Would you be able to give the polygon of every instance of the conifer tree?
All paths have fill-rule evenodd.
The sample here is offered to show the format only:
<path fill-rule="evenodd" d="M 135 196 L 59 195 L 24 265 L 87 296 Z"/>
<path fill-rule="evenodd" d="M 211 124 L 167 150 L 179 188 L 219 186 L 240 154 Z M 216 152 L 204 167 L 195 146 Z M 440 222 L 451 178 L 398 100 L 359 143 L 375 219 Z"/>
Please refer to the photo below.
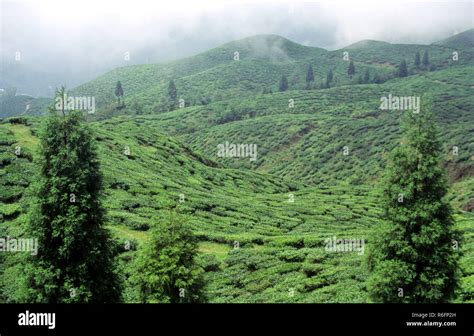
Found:
<path fill-rule="evenodd" d="M 325 83 L 326 88 L 329 88 L 330 87 L 333 80 L 333 73 L 332 69 L 330 69 L 327 74 L 326 79 L 326 83 Z"/>
<path fill-rule="evenodd" d="M 420 66 L 421 61 L 420 60 L 420 54 L 418 50 L 415 56 L 415 61 L 414 63 L 416 68 L 418 69 Z"/>
<path fill-rule="evenodd" d="M 367 84 L 368 83 L 370 82 L 370 75 L 369 70 L 366 70 L 364 74 L 363 83 Z"/>
<path fill-rule="evenodd" d="M 197 254 L 197 241 L 195 237 L 182 216 L 170 211 L 169 218 L 166 222 L 158 222 L 151 230 L 151 239 L 139 252 L 138 256 L 133 265 L 133 274 L 130 280 L 131 284 L 136 288 L 137 301 L 143 303 L 196 303 L 206 301 L 203 293 L 204 283 L 202 276 L 203 272 L 202 268 L 196 264 L 195 258 Z"/>
<path fill-rule="evenodd" d="M 368 265 L 371 273 L 367 285 L 370 296 L 375 302 L 434 303 L 447 302 L 453 298 L 458 280 L 458 267 L 460 235 L 453 227 L 454 223 L 449 203 L 443 198 L 447 192 L 447 185 L 441 164 L 441 148 L 433 120 L 426 103 L 419 114 L 409 112 L 406 117 L 405 139 L 392 153 L 391 162 L 386 172 L 383 184 L 383 206 L 385 210 L 384 221 L 370 242 Z"/>
<path fill-rule="evenodd" d="M 177 98 L 177 89 L 175 84 L 173 80 L 170 80 L 168 87 L 168 95 L 171 100 L 171 101 L 176 102 Z"/>
<path fill-rule="evenodd" d="M 314 76 L 313 69 L 311 65 L 309 65 L 306 76 L 306 81 L 308 84 L 314 81 Z"/>
<path fill-rule="evenodd" d="M 168 110 L 171 111 L 176 109 L 178 101 L 177 100 L 177 89 L 175 84 L 173 80 L 170 80 L 168 87 L 168 98 L 167 100 Z"/>
<path fill-rule="evenodd" d="M 89 302 L 100 303 L 118 302 L 120 298 L 120 284 L 114 269 L 112 247 L 108 232 L 104 227 L 104 210 L 101 202 L 102 180 L 97 154 L 91 131 L 83 123 L 83 115 L 77 111 L 67 112 L 63 109 L 60 114 L 51 109 L 40 134 L 39 175 L 32 187 L 32 192 L 36 195 L 26 230 L 30 236 L 38 239 L 38 255 L 29 256 L 25 268 L 25 290 L 21 302 L 59 303 Z M 63 98 L 64 89 L 58 93 Z"/>
<path fill-rule="evenodd" d="M 408 76 L 408 72 L 407 65 L 405 60 L 403 60 L 400 64 L 398 71 L 398 76 L 400 77 L 404 77 Z"/>
<path fill-rule="evenodd" d="M 284 74 L 281 78 L 279 86 L 279 91 L 282 92 L 287 90 L 288 88 L 288 81 L 286 76 Z"/>
<path fill-rule="evenodd" d="M 119 107 L 121 104 L 121 97 L 123 100 L 124 93 L 121 82 L 119 80 L 116 84 L 115 94 L 116 98 L 117 96 L 118 102 Z M 123 101 L 122 104 L 123 106 Z"/>
<path fill-rule="evenodd" d="M 429 63 L 429 57 L 428 52 L 426 49 L 423 55 L 422 63 L 425 68 L 428 67 Z"/>
<path fill-rule="evenodd" d="M 351 60 L 348 67 L 348 74 L 352 79 L 352 77 L 355 73 L 355 67 L 353 61 Z"/>

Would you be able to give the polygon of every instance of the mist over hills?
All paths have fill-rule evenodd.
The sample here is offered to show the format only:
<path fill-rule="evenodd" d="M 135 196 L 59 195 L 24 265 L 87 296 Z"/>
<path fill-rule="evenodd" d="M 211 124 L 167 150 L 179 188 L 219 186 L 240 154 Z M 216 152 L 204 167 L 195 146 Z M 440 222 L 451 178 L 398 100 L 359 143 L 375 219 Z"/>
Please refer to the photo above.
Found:
<path fill-rule="evenodd" d="M 315 65 L 316 80 L 323 81 L 328 70 L 333 69 L 335 73 L 335 85 L 348 84 L 347 80 L 341 78 L 346 70 L 343 63 L 336 61 L 343 51 L 351 51 L 351 57 L 358 65 L 361 74 L 365 70 L 379 71 L 382 76 L 394 71 L 402 59 L 410 60 L 417 51 L 429 50 L 432 63 L 441 68 L 447 65 L 446 60 L 451 48 L 457 47 L 467 52 L 460 58 L 459 65 L 470 61 L 473 54 L 472 38 L 474 34 L 472 29 L 428 46 L 412 44 L 399 45 L 380 41 L 364 40 L 335 51 L 330 51 L 320 48 L 303 46 L 277 35 L 259 35 L 227 43 L 218 47 L 199 54 L 182 59 L 163 63 L 119 67 L 100 76 L 96 79 L 78 86 L 74 92 L 92 95 L 94 90 L 94 83 L 100 83 L 100 89 L 94 94 L 100 107 L 104 102 L 114 100 L 113 91 L 105 92 L 105 85 L 112 86 L 121 76 L 126 83 L 128 95 L 148 90 L 158 94 L 158 100 L 163 95 L 167 81 L 172 78 L 190 77 L 194 74 L 207 70 L 202 81 L 214 81 L 213 67 L 230 65 L 230 69 L 215 69 L 215 73 L 223 71 L 252 71 L 256 67 L 260 77 L 247 84 L 252 91 L 275 88 L 279 79 L 278 75 L 271 75 L 280 72 L 287 73 L 292 83 L 304 87 L 303 75 L 297 73 L 296 68 L 302 73 L 307 63 Z M 3 88 L 11 87 L 10 83 L 17 81 L 27 81 L 30 85 L 43 86 L 42 81 L 49 76 L 59 78 L 61 74 L 50 74 L 32 71 L 20 64 L 3 65 Z M 14 115 L 25 112 L 24 104 L 12 112 L 11 106 L 4 106 L 0 116 Z M 77 83 L 91 74 L 84 73 L 78 77 L 71 73 L 62 73 L 70 78 L 74 78 Z M 232 63 L 235 51 L 239 53 L 239 57 L 244 65 Z M 184 87 L 192 85 L 193 78 L 182 78 Z M 25 95 L 24 89 L 21 85 L 16 88 L 18 95 Z M 52 95 L 57 86 L 48 85 L 47 90 Z M 190 96 L 203 95 L 202 91 L 188 93 Z M 29 113 L 38 113 L 38 109 L 32 109 Z M 41 91 L 26 95 L 33 97 Z M 257 61 L 267 61 L 261 65 Z M 141 79 L 141 73 L 147 75 Z M 33 101 L 25 97 L 23 100 Z M 9 78 L 14 81 L 9 83 Z"/>
<path fill-rule="evenodd" d="M 35 96 L 53 96 L 55 87 L 63 85 L 74 87 L 116 67 L 137 64 L 150 64 L 178 59 L 196 54 L 231 41 L 265 32 L 286 37 L 303 45 L 321 47 L 330 50 L 339 49 L 364 38 L 386 41 L 393 43 L 430 43 L 473 27 L 467 14 L 473 7 L 468 3 L 458 3 L 454 6 L 441 3 L 427 7 L 420 4 L 392 4 L 378 8 L 375 16 L 372 9 L 349 4 L 329 6 L 315 3 L 275 4 L 245 4 L 211 10 L 191 5 L 183 6 L 143 4 L 137 8 L 130 4 L 121 4 L 120 9 L 95 2 L 91 13 L 85 12 L 85 6 L 77 6 L 75 13 L 63 13 L 56 15 L 50 0 L 38 8 L 27 2 L 6 1 L 1 3 L 2 27 L 0 58 L 2 66 L 1 86 L 16 86 L 19 93 Z M 395 24 L 402 14 L 405 18 L 412 17 L 403 25 Z M 90 17 L 78 25 L 75 19 L 82 17 Z M 21 52 L 21 60 L 16 60 L 16 52 Z M 429 25 L 430 20 L 437 20 L 439 24 Z M 143 20 L 135 21 L 140 15 L 144 15 Z"/>

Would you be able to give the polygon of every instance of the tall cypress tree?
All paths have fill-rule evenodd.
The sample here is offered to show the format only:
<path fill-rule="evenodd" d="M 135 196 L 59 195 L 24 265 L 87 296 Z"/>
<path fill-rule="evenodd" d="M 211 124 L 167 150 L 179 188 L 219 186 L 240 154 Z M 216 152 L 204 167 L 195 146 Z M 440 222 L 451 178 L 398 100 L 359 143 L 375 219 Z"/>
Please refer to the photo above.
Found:
<path fill-rule="evenodd" d="M 458 280 L 458 267 L 460 235 L 453 227 L 454 223 L 450 206 L 444 198 L 447 192 L 447 185 L 441 164 L 441 147 L 437 139 L 437 132 L 431 115 L 428 111 L 428 106 L 424 103 L 420 114 L 408 113 L 406 117 L 405 139 L 392 153 L 390 164 L 383 182 L 383 206 L 385 210 L 385 220 L 370 242 L 368 265 L 371 272 L 367 285 L 371 298 L 377 302 L 432 303 L 447 302 L 453 298 Z"/>
<path fill-rule="evenodd" d="M 279 91 L 282 92 L 287 90 L 288 88 L 288 81 L 286 76 L 284 74 L 281 78 L 279 86 Z"/>
<path fill-rule="evenodd" d="M 311 65 L 309 65 L 306 76 L 306 82 L 309 84 L 314 81 L 314 76 L 313 69 Z"/>
<path fill-rule="evenodd" d="M 408 76 L 408 70 L 407 65 L 405 60 L 404 60 L 400 63 L 398 71 L 398 76 L 400 77 L 404 77 Z"/>
<path fill-rule="evenodd" d="M 121 97 L 123 101 L 123 99 L 124 93 L 121 82 L 119 80 L 116 84 L 115 93 L 116 98 L 117 96 L 118 101 L 118 105 L 120 105 L 121 99 Z M 122 100 L 122 104 L 123 106 L 123 102 Z"/>
<path fill-rule="evenodd" d="M 102 179 L 95 146 L 91 132 L 82 122 L 82 114 L 75 111 L 67 114 L 63 109 L 61 116 L 53 109 L 45 121 L 40 137 L 41 141 L 39 160 L 40 173 L 32 187 L 36 197 L 33 204 L 27 231 L 30 236 L 38 239 L 38 255 L 30 257 L 25 268 L 26 278 L 25 302 L 59 303 L 92 302 L 99 303 L 116 302 L 120 300 L 120 284 L 114 270 L 112 249 L 108 233 L 104 227 L 104 210 L 101 203 Z"/>
<path fill-rule="evenodd" d="M 175 110 L 177 106 L 177 89 L 175 84 L 173 80 L 170 80 L 168 87 L 168 110 L 173 111 L 171 110 Z"/>
<path fill-rule="evenodd" d="M 138 256 L 133 265 L 133 274 L 130 280 L 131 285 L 136 289 L 136 300 L 142 303 L 192 303 L 205 302 L 204 289 L 204 282 L 202 277 L 203 271 L 201 267 L 197 265 L 195 258 L 197 254 L 197 240 L 188 226 L 183 217 L 170 211 L 168 221 L 157 223 L 151 230 L 151 239 L 139 252 Z"/>
<path fill-rule="evenodd" d="M 367 69 L 364 74 L 363 80 L 363 84 L 364 83 L 366 84 L 370 82 L 370 74 L 368 69 Z"/>
<path fill-rule="evenodd" d="M 170 99 L 174 102 L 176 102 L 177 98 L 177 89 L 175 84 L 173 80 L 170 80 L 168 87 L 168 95 Z"/>
<path fill-rule="evenodd" d="M 418 50 L 415 56 L 415 61 L 414 63 L 416 68 L 418 69 L 420 66 L 421 61 L 420 60 L 420 54 Z"/>
<path fill-rule="evenodd" d="M 352 79 L 352 77 L 355 73 L 355 67 L 353 61 L 351 60 L 348 67 L 348 74 Z"/>
<path fill-rule="evenodd" d="M 332 69 L 330 69 L 327 74 L 326 79 L 325 87 L 328 88 L 330 87 L 333 80 L 333 73 Z"/>
<path fill-rule="evenodd" d="M 428 67 L 429 63 L 429 59 L 428 52 L 426 49 L 423 55 L 422 63 L 424 67 Z"/>

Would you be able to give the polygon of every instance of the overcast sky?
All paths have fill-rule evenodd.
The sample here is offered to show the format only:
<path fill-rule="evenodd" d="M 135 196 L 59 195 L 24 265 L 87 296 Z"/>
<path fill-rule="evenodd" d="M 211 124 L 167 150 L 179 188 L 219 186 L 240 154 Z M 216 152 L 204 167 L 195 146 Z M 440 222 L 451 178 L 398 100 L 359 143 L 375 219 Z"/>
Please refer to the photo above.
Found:
<path fill-rule="evenodd" d="M 94 74 L 103 70 L 132 63 L 153 62 L 188 56 L 236 39 L 258 34 L 278 34 L 302 44 L 332 49 L 340 48 L 363 39 L 373 39 L 401 43 L 430 43 L 473 27 L 473 1 L 456 2 L 452 1 L 433 2 L 379 1 L 366 2 L 356 1 L 291 2 L 277 1 L 193 1 L 89 0 L 71 1 L 61 0 L 15 1 L 1 0 L 1 30 L 0 43 L 3 66 L 14 60 L 15 52 L 20 50 L 23 63 L 42 71 L 68 71 Z M 128 63 L 123 59 L 126 52 L 130 52 L 130 59 Z"/>

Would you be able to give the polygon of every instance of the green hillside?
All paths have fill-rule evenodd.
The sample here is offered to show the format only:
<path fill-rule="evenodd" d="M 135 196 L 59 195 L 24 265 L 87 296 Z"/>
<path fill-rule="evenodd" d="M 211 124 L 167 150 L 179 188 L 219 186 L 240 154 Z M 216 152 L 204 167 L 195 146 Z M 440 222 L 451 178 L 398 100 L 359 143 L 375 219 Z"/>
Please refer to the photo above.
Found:
<path fill-rule="evenodd" d="M 278 84 L 282 75 L 287 75 L 290 90 L 306 88 L 305 76 L 308 66 L 312 64 L 315 79 L 313 86 L 318 87 L 325 82 L 327 73 L 331 69 L 334 73 L 334 79 L 331 86 L 336 86 L 356 83 L 367 70 L 372 81 L 377 74 L 380 82 L 394 76 L 401 61 L 406 60 L 412 73 L 419 73 L 428 69 L 415 69 L 413 63 L 416 52 L 429 51 L 430 70 L 444 69 L 451 66 L 467 64 L 472 61 L 472 52 L 468 46 L 456 63 L 451 61 L 453 48 L 436 45 L 409 45 L 393 44 L 371 41 L 363 41 L 340 50 L 330 52 L 323 49 L 299 45 L 278 36 L 268 35 L 260 35 L 229 43 L 201 54 L 181 60 L 162 64 L 130 66 L 116 69 L 88 83 L 81 85 L 72 92 L 76 95 L 95 95 L 98 106 L 104 108 L 115 105 L 114 91 L 116 82 L 120 80 L 124 88 L 128 107 L 135 101 L 142 106 L 145 112 L 160 112 L 166 95 L 168 82 L 172 79 L 176 82 L 179 98 L 183 99 L 186 105 L 201 105 L 205 102 L 226 100 L 232 98 L 251 96 L 266 91 L 278 91 Z M 348 76 L 347 71 L 349 62 L 343 59 L 343 52 L 348 52 L 349 59 L 353 60 L 356 67 L 356 74 L 352 78 Z M 235 52 L 239 52 L 239 61 L 234 60 Z"/>
<path fill-rule="evenodd" d="M 177 207 L 180 212 L 190 215 L 191 224 L 200 241 L 201 261 L 207 270 L 211 302 L 367 302 L 364 281 L 366 274 L 362 256 L 356 253 L 330 254 L 324 252 L 324 239 L 335 236 L 366 239 L 379 222 L 380 211 L 377 204 L 377 193 L 372 188 L 363 186 L 342 186 L 306 188 L 275 176 L 220 167 L 195 153 L 178 141 L 158 132 L 142 120 L 122 117 L 91 124 L 95 133 L 106 184 L 106 206 L 108 210 L 108 226 L 121 245 L 130 240 L 133 246 L 146 243 L 146 232 L 151 222 L 161 220 L 169 207 Z M 34 159 L 37 143 L 35 135 L 39 119 L 31 119 L 32 125 L 5 123 L 0 125 L 1 143 L 1 215 L 3 219 L 2 231 L 13 236 L 21 233 L 28 207 L 28 186 L 35 172 Z M 472 284 L 472 233 L 468 234 L 464 248 L 467 252 L 463 262 L 466 269 L 462 299 L 472 300 L 469 288 Z M 466 213 L 458 213 L 458 226 L 467 232 L 471 231 L 474 217 Z M 123 272 L 128 272 L 128 260 L 136 253 L 132 250 L 121 253 Z M 16 266 L 13 258 L 7 260 L 5 276 L 15 276 Z M 20 155 L 14 155 L 18 145 L 22 148 Z M 130 155 L 123 154 L 128 145 Z M 180 194 L 184 194 L 184 202 L 180 202 Z M 2 293 L 8 298 L 8 288 Z"/>
<path fill-rule="evenodd" d="M 255 96 L 250 99 L 234 99 L 202 106 L 190 107 L 150 116 L 137 116 L 137 120 L 141 120 L 158 130 L 162 130 L 181 139 L 195 150 L 229 167 L 251 169 L 301 181 L 310 184 L 369 183 L 377 180 L 385 161 L 385 154 L 395 146 L 400 136 L 400 122 L 403 111 L 380 111 L 380 97 L 389 95 L 430 95 L 434 102 L 434 114 L 439 124 L 449 126 L 441 128 L 441 137 L 446 155 L 446 162 L 453 181 L 468 179 L 472 186 L 473 164 L 471 157 L 474 147 L 472 137 L 474 118 L 471 112 L 474 108 L 472 66 L 466 66 L 392 80 L 384 84 L 357 85 L 336 87 L 326 90 L 301 90 Z M 227 142 L 258 144 L 258 158 L 256 162 L 217 157 L 217 145 Z M 473 195 L 471 191 L 463 200 L 462 207 L 467 207 Z M 460 150 L 457 156 L 451 155 L 453 146 L 457 146 Z M 343 157 L 344 145 L 350 150 L 350 155 Z M 294 100 L 294 107 L 289 107 L 289 99 Z"/>
<path fill-rule="evenodd" d="M 11 97 L 5 96 L 0 96 L 0 117 L 4 118 L 7 117 L 23 115 L 38 115 L 43 114 L 47 107 L 51 104 L 52 100 L 47 98 L 36 98 L 26 95 L 16 95 Z"/>
<path fill-rule="evenodd" d="M 400 62 L 406 60 L 410 74 L 423 73 L 461 65 L 472 64 L 474 51 L 469 40 L 472 31 L 467 31 L 435 44 L 429 45 L 394 44 L 368 40 L 359 42 L 336 51 L 329 51 L 319 48 L 303 46 L 276 35 L 259 35 L 228 43 L 200 54 L 183 59 L 164 63 L 127 66 L 115 69 L 99 77 L 72 90 L 71 95 L 80 96 L 94 96 L 97 105 L 101 110 L 98 114 L 104 116 L 135 113 L 154 113 L 166 111 L 168 107 L 166 102 L 168 82 L 174 80 L 178 90 L 178 98 L 183 99 L 185 106 L 205 105 L 211 102 L 222 101 L 234 98 L 250 97 L 263 92 L 277 92 L 280 79 L 282 75 L 288 76 L 289 90 L 299 90 L 308 88 L 305 78 L 308 66 L 312 65 L 315 79 L 309 87 L 318 88 L 325 84 L 328 71 L 333 70 L 334 78 L 330 86 L 338 86 L 358 83 L 368 70 L 370 82 L 383 82 L 395 76 Z M 114 92 L 117 81 L 121 81 L 125 92 L 126 109 L 115 111 L 116 103 Z M 429 55 L 429 66 L 416 68 L 414 64 L 415 55 L 418 51 L 422 55 L 426 50 Z M 15 114 L 7 110 L 0 109 L 0 118 L 19 114 L 24 111 L 24 103 L 14 108 Z M 354 61 L 356 72 L 351 78 L 347 73 L 349 62 L 343 59 L 345 51 L 350 60 Z M 46 105 L 42 102 L 33 105 L 30 115 L 46 110 Z M 452 57 L 453 50 L 459 52 L 459 60 L 453 62 Z M 238 52 L 238 62 L 234 59 Z"/>
<path fill-rule="evenodd" d="M 70 95 L 96 96 L 97 113 L 86 117 L 95 137 L 105 182 L 105 205 L 107 209 L 107 225 L 116 240 L 121 275 L 126 279 L 132 271 L 130 265 L 140 247 L 146 243 L 152 223 L 164 220 L 170 207 L 188 216 L 192 229 L 199 239 L 199 261 L 206 271 L 207 289 L 210 302 L 369 302 L 365 281 L 368 276 L 363 253 L 328 253 L 324 248 L 326 238 L 364 239 L 366 244 L 382 223 L 378 183 L 386 165 L 387 155 L 400 142 L 402 111 L 380 109 L 380 98 L 387 96 L 414 96 L 432 100 L 434 117 L 438 125 L 450 187 L 448 198 L 454 209 L 456 226 L 464 233 L 461 286 L 456 301 L 473 303 L 474 297 L 474 125 L 474 62 L 467 32 L 432 45 L 396 45 L 375 41 L 362 41 L 337 51 L 302 46 L 275 35 L 260 35 L 233 42 L 192 57 L 162 64 L 129 66 L 116 69 L 74 89 Z M 39 126 L 44 117 L 30 116 L 33 112 L 0 121 L 0 236 L 20 236 L 24 229 L 31 196 L 28 187 L 35 177 Z M 5 284 L 0 290 L 0 301 L 11 301 L 13 289 L 9 287 L 20 270 L 16 257 L 0 255 L 0 272 Z M 226 158 L 218 156 L 218 145 L 226 143 L 257 145 L 258 153 L 255 162 L 247 158 Z M 176 84 L 179 98 L 184 99 L 186 106 L 169 111 L 166 105 L 168 83 L 172 78 Z M 412 63 L 417 52 L 429 51 L 430 67 L 416 68 Z M 0 117 L 13 116 L 26 97 L 15 96 L 16 104 L 7 104 Z M 122 82 L 126 107 L 118 107 L 113 94 L 118 80 Z M 342 59 L 345 50 L 356 65 L 356 75 L 351 78 L 347 73 L 348 62 Z M 401 60 L 407 60 L 409 75 L 402 78 L 395 75 Z M 281 75 L 288 76 L 289 88 L 284 92 L 277 92 Z M 313 66 L 315 82 L 308 86 L 305 78 L 308 65 Z M 335 74 L 330 88 L 321 86 L 330 68 Z M 368 69 L 370 82 L 361 84 L 358 79 Z M 452 61 L 452 50 L 460 51 L 460 61 Z M 37 108 L 44 109 L 46 100 L 35 100 Z M 132 249 L 122 248 L 130 241 Z M 239 53 L 239 60 L 234 60 L 235 51 Z"/>
<path fill-rule="evenodd" d="M 464 49 L 467 47 L 472 50 L 474 47 L 474 29 L 470 29 L 470 30 L 465 31 L 448 38 L 434 43 L 432 44 L 440 45 L 448 47 L 457 49 L 458 48 Z"/>

